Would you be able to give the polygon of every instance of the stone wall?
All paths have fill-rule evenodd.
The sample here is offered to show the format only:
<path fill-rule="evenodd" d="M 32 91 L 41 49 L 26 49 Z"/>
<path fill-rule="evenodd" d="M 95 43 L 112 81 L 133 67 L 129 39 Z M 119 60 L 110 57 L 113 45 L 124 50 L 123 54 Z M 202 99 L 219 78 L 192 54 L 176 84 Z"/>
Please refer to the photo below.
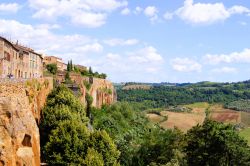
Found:
<path fill-rule="evenodd" d="M 49 78 L 42 78 L 44 79 L 32 80 L 0 80 L 0 166 L 4 165 L 7 166 L 18 166 L 29 165 L 40 166 L 40 144 L 39 131 L 37 123 L 40 119 L 40 112 L 45 102 L 47 95 L 52 88 L 53 81 Z"/>

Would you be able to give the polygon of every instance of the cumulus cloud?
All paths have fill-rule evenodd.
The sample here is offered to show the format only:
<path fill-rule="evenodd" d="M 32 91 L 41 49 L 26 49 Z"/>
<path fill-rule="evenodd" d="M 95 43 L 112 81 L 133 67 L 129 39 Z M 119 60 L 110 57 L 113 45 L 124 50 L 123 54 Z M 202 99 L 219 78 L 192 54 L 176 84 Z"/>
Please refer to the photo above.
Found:
<path fill-rule="evenodd" d="M 75 63 L 87 66 L 92 66 L 95 71 L 107 73 L 113 81 L 122 81 L 130 79 L 133 80 L 149 81 L 154 82 L 163 77 L 158 74 L 163 72 L 163 57 L 158 53 L 157 49 L 151 46 L 146 46 L 139 49 L 135 49 L 131 52 L 116 53 L 106 52 L 105 46 L 100 43 L 104 41 L 103 40 L 77 34 L 67 35 L 57 34 L 53 32 L 49 25 L 39 25 L 35 26 L 28 24 L 24 24 L 14 20 L 8 20 L 0 19 L 0 34 L 4 34 L 5 38 L 10 38 L 14 41 L 19 40 L 19 43 L 34 48 L 37 52 L 49 55 L 54 55 L 60 57 L 65 61 L 72 59 L 74 63 Z M 123 44 L 134 44 L 136 40 L 129 39 L 125 40 L 121 40 Z M 144 76 L 150 72 L 151 77 L 146 77 Z"/>
<path fill-rule="evenodd" d="M 154 6 L 149 6 L 144 9 L 144 14 L 148 17 L 149 17 L 151 22 L 155 22 L 158 18 L 158 9 Z"/>
<path fill-rule="evenodd" d="M 166 12 L 163 17 L 167 20 L 171 20 L 173 18 L 174 14 L 169 12 Z"/>
<path fill-rule="evenodd" d="M 244 49 L 243 51 L 239 52 L 235 52 L 228 54 L 208 54 L 204 56 L 204 61 L 209 64 L 213 64 L 228 63 L 250 63 L 250 49 Z"/>
<path fill-rule="evenodd" d="M 130 10 L 129 8 L 126 8 L 122 10 L 121 13 L 123 15 L 129 15 L 131 11 Z"/>
<path fill-rule="evenodd" d="M 140 42 L 136 39 L 131 39 L 123 40 L 125 39 L 113 38 L 115 39 L 104 40 L 104 43 L 110 46 L 126 46 L 135 45 L 139 43 Z"/>
<path fill-rule="evenodd" d="M 139 63 L 158 63 L 163 62 L 163 58 L 162 57 L 157 51 L 154 47 L 150 46 L 148 46 L 144 48 L 132 53 L 130 53 L 130 55 L 129 59 L 132 59 L 130 60 L 135 61 Z"/>
<path fill-rule="evenodd" d="M 97 53 L 101 53 L 103 50 L 103 46 L 101 44 L 97 43 L 92 43 L 94 44 L 88 44 L 78 47 L 77 47 L 73 50 L 80 53 L 90 53 L 94 52 Z"/>
<path fill-rule="evenodd" d="M 231 74 L 236 73 L 239 71 L 235 68 L 231 67 L 223 67 L 221 68 L 216 68 L 212 70 L 212 72 L 217 73 L 228 73 Z"/>
<path fill-rule="evenodd" d="M 0 3 L 0 12 L 7 13 L 16 13 L 21 7 L 19 4 L 15 3 Z"/>
<path fill-rule="evenodd" d="M 172 68 L 176 71 L 181 72 L 201 72 L 202 68 L 202 65 L 195 61 L 188 58 L 176 58 L 171 61 Z"/>
<path fill-rule="evenodd" d="M 64 1 L 58 0 L 42 0 L 44 1 L 36 0 L 29 0 L 29 5 L 33 10 L 34 8 L 35 12 L 33 15 L 34 18 L 38 18 L 48 20 L 55 20 L 59 17 L 68 17 L 71 21 L 72 23 L 80 25 L 91 28 L 99 27 L 106 23 L 107 15 L 114 10 L 118 8 L 127 6 L 127 1 L 107 0 L 84 0 L 86 1 L 70 0 Z"/>
<path fill-rule="evenodd" d="M 90 37 L 82 35 L 75 34 L 69 35 L 58 35 L 51 32 L 49 26 L 33 26 L 29 24 L 23 24 L 17 21 L 13 20 L 8 20 L 0 19 L 0 33 L 7 37 L 15 41 L 18 40 L 22 44 L 33 48 L 38 52 L 47 54 L 52 55 L 57 55 L 61 57 L 63 56 L 65 60 L 72 59 L 76 62 L 78 62 L 78 59 L 84 59 L 90 53 L 94 54 L 97 53 L 101 53 L 104 47 L 94 39 Z"/>
<path fill-rule="evenodd" d="M 231 16 L 235 14 L 249 14 L 250 10 L 244 6 L 240 6 L 236 5 L 231 7 L 232 8 L 226 8 L 223 3 L 194 3 L 193 0 L 185 0 L 184 2 L 184 6 L 181 7 L 174 12 L 172 14 L 177 16 L 183 20 L 189 23 L 194 24 L 211 24 L 216 22 L 223 21 L 227 19 Z M 171 13 L 167 12 L 167 17 L 164 18 L 169 19 L 173 18 L 171 17 Z"/>
<path fill-rule="evenodd" d="M 143 10 L 141 7 L 137 6 L 134 11 L 135 14 L 140 14 Z"/>

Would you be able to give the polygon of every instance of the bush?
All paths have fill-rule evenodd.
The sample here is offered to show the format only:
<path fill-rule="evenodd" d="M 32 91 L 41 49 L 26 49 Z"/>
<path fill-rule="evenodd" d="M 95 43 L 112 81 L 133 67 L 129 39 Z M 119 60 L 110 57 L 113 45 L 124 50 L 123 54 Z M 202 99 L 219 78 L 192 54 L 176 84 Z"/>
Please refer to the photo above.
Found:
<path fill-rule="evenodd" d="M 57 64 L 47 64 L 46 67 L 47 70 L 54 75 L 57 73 Z"/>

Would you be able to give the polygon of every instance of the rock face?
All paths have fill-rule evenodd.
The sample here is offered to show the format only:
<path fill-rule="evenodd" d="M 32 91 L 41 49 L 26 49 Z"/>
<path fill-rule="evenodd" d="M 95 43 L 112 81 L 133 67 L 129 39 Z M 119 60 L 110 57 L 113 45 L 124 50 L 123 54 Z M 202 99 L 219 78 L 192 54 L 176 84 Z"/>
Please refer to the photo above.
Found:
<path fill-rule="evenodd" d="M 93 78 L 91 87 L 89 91 L 90 95 L 93 97 L 93 101 L 92 105 L 98 108 L 105 104 L 109 105 L 115 102 L 116 102 L 116 92 L 113 85 L 110 81 L 103 79 Z"/>
<path fill-rule="evenodd" d="M 93 101 L 92 106 L 99 108 L 103 105 L 106 104 L 108 105 L 113 103 L 116 102 L 117 98 L 116 91 L 112 83 L 109 81 L 105 79 L 96 78 L 90 77 L 86 77 L 82 76 L 79 74 L 72 73 L 71 72 L 70 77 L 73 83 L 71 88 L 69 84 L 69 87 L 74 91 L 79 91 L 81 95 L 80 99 L 85 105 L 86 103 L 85 97 L 88 92 L 93 98 Z M 60 83 L 64 81 L 65 73 L 64 74 L 58 75 L 56 79 L 58 80 L 58 83 Z"/>
<path fill-rule="evenodd" d="M 52 88 L 52 79 L 43 79 L 26 81 L 4 80 L 0 80 L 0 166 L 21 166 L 25 165 L 28 166 L 32 165 L 33 166 L 40 166 L 40 145 L 39 130 L 37 124 L 40 118 L 40 113 L 41 109 L 45 102 L 47 95 Z"/>

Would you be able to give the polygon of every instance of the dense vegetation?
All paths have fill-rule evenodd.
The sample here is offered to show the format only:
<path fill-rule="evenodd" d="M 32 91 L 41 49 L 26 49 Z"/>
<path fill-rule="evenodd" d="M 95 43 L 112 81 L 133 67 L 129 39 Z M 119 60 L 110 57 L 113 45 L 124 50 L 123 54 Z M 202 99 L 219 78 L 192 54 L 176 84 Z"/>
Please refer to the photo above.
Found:
<path fill-rule="evenodd" d="M 225 165 L 237 165 L 246 166 L 250 164 L 250 149 L 246 141 L 241 138 L 233 126 L 207 120 L 202 125 L 198 125 L 194 127 L 186 133 L 183 133 L 177 129 L 166 130 L 148 121 L 142 110 L 142 105 L 137 103 L 118 102 L 109 106 L 104 105 L 101 109 L 93 108 L 91 105 L 93 99 L 90 95 L 86 95 L 87 105 L 83 106 L 80 102 L 69 89 L 63 86 L 59 86 L 50 93 L 47 99 L 46 105 L 42 112 L 42 117 L 40 125 L 42 160 L 50 165 L 69 165 L 100 166 L 104 165 L 111 166 L 119 165 L 130 166 L 143 166 L 147 165 L 154 166 L 166 166 L 179 165 L 183 166 L 208 165 L 218 166 Z M 90 121 L 88 117 L 92 117 Z"/>
<path fill-rule="evenodd" d="M 148 90 L 137 89 L 131 90 L 125 90 L 118 88 L 117 92 L 119 101 L 124 101 L 141 103 L 145 106 L 149 108 L 167 107 L 170 106 L 184 104 L 188 104 L 198 102 L 211 102 L 209 103 L 217 102 L 226 104 L 227 103 L 241 99 L 250 99 L 250 84 L 249 80 L 244 82 L 234 83 L 217 83 L 205 82 L 194 84 L 187 84 L 176 86 L 164 86 L 166 85 L 154 86 Z"/>
<path fill-rule="evenodd" d="M 68 60 L 67 68 L 67 72 L 72 72 L 79 73 L 83 76 L 93 77 L 105 79 L 107 78 L 107 75 L 104 73 L 102 73 L 94 72 L 90 66 L 89 69 L 82 68 L 78 67 L 75 65 L 74 66 L 71 59 L 69 62 Z"/>
<path fill-rule="evenodd" d="M 250 154 L 250 150 L 247 142 L 240 137 L 232 125 L 225 125 L 221 123 L 206 120 L 203 125 L 199 125 L 193 128 L 185 134 L 176 129 L 172 130 L 165 130 L 160 128 L 156 125 L 153 125 L 145 119 L 143 113 L 135 106 L 130 103 L 116 103 L 115 105 L 103 107 L 102 109 L 96 109 L 92 111 L 94 116 L 94 127 L 97 129 L 102 129 L 107 131 L 114 140 L 120 152 L 121 152 L 120 163 L 122 165 L 142 166 L 147 165 L 157 166 L 170 165 L 211 165 L 215 166 L 228 165 L 249 165 Z"/>
<path fill-rule="evenodd" d="M 52 74 L 55 75 L 57 72 L 57 64 L 53 64 L 55 63 L 51 64 L 47 64 L 46 67 L 47 71 Z"/>
<path fill-rule="evenodd" d="M 225 105 L 226 108 L 233 109 L 239 111 L 241 111 L 250 112 L 250 100 L 237 100 L 239 101 L 234 101 L 229 103 Z"/>
<path fill-rule="evenodd" d="M 113 141 L 109 136 L 105 130 L 91 131 L 86 127 L 89 120 L 86 116 L 86 113 L 84 107 L 68 88 L 61 86 L 53 90 L 47 99 L 47 103 L 42 112 L 42 120 L 40 126 L 42 159 L 50 165 L 84 165 L 88 166 L 97 165 L 118 165 L 118 160 L 120 153 L 117 149 Z"/>

